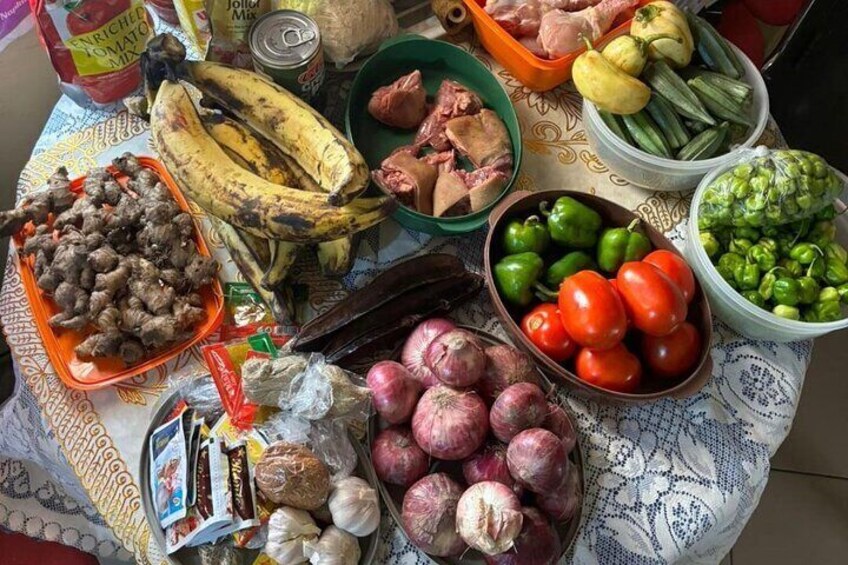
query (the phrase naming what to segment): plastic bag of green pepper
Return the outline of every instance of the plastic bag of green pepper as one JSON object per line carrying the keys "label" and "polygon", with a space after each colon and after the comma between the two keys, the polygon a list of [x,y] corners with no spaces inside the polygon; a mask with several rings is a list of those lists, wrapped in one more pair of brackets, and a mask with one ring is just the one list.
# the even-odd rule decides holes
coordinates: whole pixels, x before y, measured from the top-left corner
{"label": "plastic bag of green pepper", "polygon": [[840,194],[843,188],[843,181],[822,158],[812,153],[796,150],[780,150],[770,151],[761,147],[751,151],[751,157],[715,178],[704,192],[698,215],[699,229],[705,230],[723,227],[746,227],[759,228],[784,224],[809,217],[829,204]]}

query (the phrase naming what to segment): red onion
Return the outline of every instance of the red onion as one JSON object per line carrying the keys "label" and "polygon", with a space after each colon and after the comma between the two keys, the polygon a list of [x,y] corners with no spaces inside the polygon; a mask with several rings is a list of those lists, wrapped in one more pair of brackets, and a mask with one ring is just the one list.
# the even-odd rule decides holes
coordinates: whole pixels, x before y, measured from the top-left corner
{"label": "red onion", "polygon": [[562,484],[551,492],[535,495],[535,504],[552,519],[556,521],[566,521],[573,517],[580,504],[582,499],[582,490],[579,481],[579,471],[572,467],[567,474],[565,479]]}
{"label": "red onion", "polygon": [[426,474],[429,467],[429,457],[415,442],[410,428],[403,426],[393,426],[381,431],[373,441],[371,449],[372,460],[377,476],[383,481],[387,483],[404,486],[409,486]]}
{"label": "red onion", "polygon": [[371,393],[373,405],[383,419],[392,424],[398,424],[408,421],[413,414],[421,388],[420,384],[414,380],[408,370],[402,364],[392,361],[382,361],[372,366],[367,375],[366,381]]}
{"label": "red onion", "polygon": [[427,390],[419,401],[412,419],[412,428],[415,440],[420,447],[431,456],[445,460],[458,460],[469,456],[481,446],[485,439],[488,429],[488,414],[484,403],[478,395],[471,391],[459,391],[443,385],[438,385]]}
{"label": "red onion", "polygon": [[522,528],[523,517],[519,499],[511,489],[502,483],[491,481],[484,481],[473,485],[464,492],[458,503],[456,519],[456,528],[463,540],[471,547],[487,555],[499,554],[511,549]]}
{"label": "red onion", "polygon": [[520,497],[523,493],[523,488],[515,482],[509,471],[506,461],[506,449],[503,444],[492,442],[463,462],[462,469],[465,480],[469,486],[484,481],[495,481],[509,486]]}
{"label": "red onion", "polygon": [[516,435],[523,430],[540,426],[547,415],[548,405],[543,392],[536,384],[521,382],[510,386],[501,393],[492,405],[489,417],[490,426],[494,435],[498,440],[507,443]]}
{"label": "red onion", "polygon": [[510,442],[507,451],[507,463],[511,474],[522,486],[536,493],[545,493],[553,490],[562,484],[568,469],[569,462],[562,441],[552,432],[539,428],[532,428],[518,433]]}
{"label": "red onion", "polygon": [[424,388],[430,388],[440,382],[424,362],[424,355],[431,342],[440,335],[457,327],[449,320],[441,318],[433,318],[420,323],[411,333],[404,345],[401,356],[402,363],[410,372],[413,378],[420,382]]}
{"label": "red onion", "polygon": [[496,399],[507,387],[520,382],[527,382],[540,385],[539,377],[534,365],[529,357],[512,346],[505,344],[500,344],[485,348],[485,353],[487,358],[484,374],[475,387],[488,405],[492,404]]}
{"label": "red onion", "polygon": [[567,454],[571,452],[576,444],[577,438],[575,429],[569,416],[561,406],[549,402],[547,415],[541,426],[552,432],[561,439],[565,448]]}
{"label": "red onion", "polygon": [[477,338],[469,332],[459,329],[455,329],[437,336],[428,347],[424,355],[425,363],[441,382],[448,385],[458,387],[464,387],[472,385],[480,379],[485,369],[486,357],[483,349]]}
{"label": "red onion", "polygon": [[485,557],[486,563],[490,565],[554,565],[561,556],[562,549],[559,537],[549,520],[538,509],[531,507],[522,507],[523,523],[521,531],[515,542],[512,550],[497,555]]}
{"label": "red onion", "polygon": [[456,530],[457,505],[463,492],[462,487],[444,473],[436,473],[424,477],[408,489],[404,496],[402,507],[402,523],[407,536],[413,544],[427,553],[436,556],[444,556],[459,555],[466,549],[466,545]]}

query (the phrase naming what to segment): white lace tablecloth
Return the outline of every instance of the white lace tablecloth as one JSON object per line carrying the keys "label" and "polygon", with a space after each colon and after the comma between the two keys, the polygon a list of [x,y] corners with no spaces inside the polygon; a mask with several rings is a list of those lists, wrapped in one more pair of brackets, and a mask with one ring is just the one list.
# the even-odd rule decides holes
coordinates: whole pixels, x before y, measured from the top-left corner
{"label": "white lace tablecloth", "polygon": [[[583,400],[562,389],[561,393],[575,415],[585,462],[585,502],[583,524],[566,562],[584,564],[717,563],[729,551],[757,505],[769,475],[769,460],[790,430],[811,352],[811,342],[783,344],[747,341],[716,320],[712,379],[692,398],[625,407],[609,406]],[[167,366],[96,393],[72,391],[63,386],[50,365],[31,318],[14,257],[10,256],[0,296],[0,313],[20,383],[14,395],[0,410],[0,526],[107,556],[158,564],[165,558],[152,537],[142,514],[137,466],[143,437],[157,399],[166,390],[169,373],[200,373],[204,370],[196,350],[187,351]],[[517,189],[569,188],[595,193],[625,205],[662,230],[681,240],[689,202],[687,195],[651,192],[633,187],[607,169],[590,150],[582,127],[579,96],[567,86],[543,95],[527,91],[474,44],[463,46],[480,58],[503,83],[517,109],[522,126],[525,155]],[[124,113],[80,108],[64,97],[53,111],[18,186],[18,196],[44,183],[54,168],[65,163],[75,176],[127,149],[151,155],[146,125]],[[342,281],[321,280],[313,263],[298,263],[295,278],[309,286],[308,303],[320,311],[397,260],[419,253],[442,251],[458,254],[472,270],[481,270],[484,232],[453,238],[434,238],[406,230],[389,220],[366,234],[352,273]],[[378,563],[428,563],[386,517]],[[505,337],[484,293],[455,314],[462,321]],[[349,77],[332,80],[329,114],[338,119]],[[220,259],[227,259],[215,235],[204,232]],[[763,142],[780,144],[781,138],[772,123]],[[236,277],[231,264],[227,264],[224,277]]]}

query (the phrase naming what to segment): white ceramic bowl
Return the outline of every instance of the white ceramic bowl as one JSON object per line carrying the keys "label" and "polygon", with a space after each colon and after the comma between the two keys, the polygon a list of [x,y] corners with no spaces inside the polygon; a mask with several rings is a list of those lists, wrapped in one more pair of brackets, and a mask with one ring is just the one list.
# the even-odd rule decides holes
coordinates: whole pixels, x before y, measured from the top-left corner
{"label": "white ceramic bowl", "polygon": [[732,46],[745,67],[744,80],[753,87],[753,100],[749,111],[756,124],[746,141],[728,153],[701,161],[680,161],[657,157],[630,145],[616,136],[602,121],[594,104],[584,100],[583,107],[583,121],[588,139],[592,149],[613,172],[635,185],[652,190],[667,191],[682,191],[695,188],[705,175],[714,169],[738,161],[740,149],[753,147],[764,131],[769,118],[769,101],[767,89],[759,70],[741,51]]}
{"label": "white ceramic bowl", "polygon": [[[736,165],[735,163],[715,170],[705,176],[694,194],[690,210],[690,217],[684,254],[708,297],[713,313],[739,333],[753,339],[781,342],[815,338],[837,330],[848,328],[848,317],[837,321],[822,323],[813,323],[782,318],[751,303],[729,285],[718,273],[700,243],[698,224],[699,206],[706,189],[716,177]],[[837,241],[844,245],[848,245],[848,214],[840,214],[834,221],[837,227]],[[843,181],[842,203],[848,200],[848,178],[836,171]]]}

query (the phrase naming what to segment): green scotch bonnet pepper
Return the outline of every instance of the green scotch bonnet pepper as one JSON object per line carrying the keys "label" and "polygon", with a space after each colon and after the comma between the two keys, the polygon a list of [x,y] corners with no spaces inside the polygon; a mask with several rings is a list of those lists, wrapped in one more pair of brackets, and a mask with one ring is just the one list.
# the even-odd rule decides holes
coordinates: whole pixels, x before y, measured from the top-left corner
{"label": "green scotch bonnet pepper", "polygon": [[532,252],[541,255],[547,250],[550,242],[550,235],[546,226],[538,216],[533,215],[523,221],[516,219],[511,220],[507,225],[503,237],[503,247],[506,254],[509,255],[527,252]]}
{"label": "green scotch bonnet pepper", "polygon": [[594,247],[598,239],[598,233],[602,226],[602,218],[597,212],[573,198],[564,195],[556,200],[552,209],[547,211],[547,201],[540,204],[540,212],[547,217],[547,226],[552,240],[561,246],[577,248],[589,248]]}
{"label": "green scotch bonnet pepper", "polygon": [[623,263],[631,261],[638,261],[644,258],[653,249],[650,240],[643,234],[634,230],[640,221],[637,217],[627,227],[611,228],[604,230],[598,243],[597,262],[601,269],[609,273],[615,273]]}
{"label": "green scotch bonnet pepper", "polygon": [[496,285],[501,295],[510,303],[526,307],[533,299],[535,289],[538,284],[538,280],[543,271],[544,265],[542,258],[537,254],[532,252],[524,252],[503,257],[495,266],[493,270]]}

